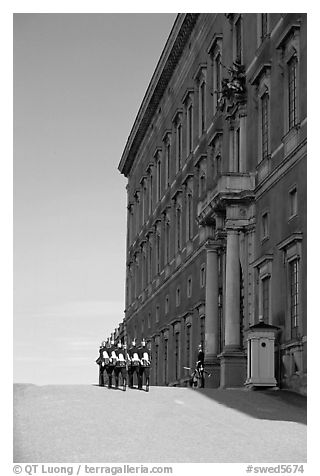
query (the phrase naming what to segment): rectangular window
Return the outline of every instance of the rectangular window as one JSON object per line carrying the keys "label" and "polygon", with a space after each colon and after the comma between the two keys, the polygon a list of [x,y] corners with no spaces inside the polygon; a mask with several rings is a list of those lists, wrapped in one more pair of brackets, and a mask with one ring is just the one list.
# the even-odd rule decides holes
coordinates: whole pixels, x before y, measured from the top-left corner
{"label": "rectangular window", "polygon": [[189,277],[187,283],[187,294],[188,298],[190,298],[192,294],[192,279],[193,278]]}
{"label": "rectangular window", "polygon": [[178,252],[181,248],[181,230],[182,224],[181,209],[179,206],[176,210],[176,240],[177,250]]}
{"label": "rectangular window", "polygon": [[180,306],[180,290],[179,286],[176,290],[176,305],[177,307]]}
{"label": "rectangular window", "polygon": [[177,381],[179,377],[179,333],[175,333],[175,375]]}
{"label": "rectangular window", "polygon": [[160,307],[158,304],[156,307],[156,321],[158,324],[159,320],[160,311]]}
{"label": "rectangular window", "polygon": [[171,151],[171,147],[170,143],[167,143],[166,148],[166,187],[167,189],[170,185],[170,161]]}
{"label": "rectangular window", "polygon": [[205,265],[202,265],[200,272],[200,286],[203,287],[205,286]]}
{"label": "rectangular window", "polygon": [[269,235],[269,214],[270,213],[266,212],[262,214],[261,221],[261,238],[264,239],[268,237]]}
{"label": "rectangular window", "polygon": [[205,318],[203,315],[200,319],[200,339],[203,349],[205,349]]}
{"label": "rectangular window", "polygon": [[261,42],[267,37],[268,31],[268,14],[266,13],[262,13],[261,16]]}
{"label": "rectangular window", "polygon": [[169,310],[169,296],[166,296],[165,303],[165,314],[168,314]]}
{"label": "rectangular window", "polygon": [[239,17],[235,24],[235,60],[241,63],[242,63],[242,26],[241,17]]}
{"label": "rectangular window", "polygon": [[161,161],[162,160],[158,159],[157,164],[157,200],[159,201],[161,197]]}
{"label": "rectangular window", "polygon": [[264,322],[267,323],[269,322],[269,313],[270,293],[270,277],[265,277],[262,281],[262,313]]}
{"label": "rectangular window", "polygon": [[190,104],[187,110],[187,120],[188,140],[188,153],[189,155],[192,151],[193,147],[193,108],[192,104]]}
{"label": "rectangular window", "polygon": [[299,294],[299,282],[298,265],[298,261],[299,260],[295,259],[289,263],[289,270],[290,292],[290,310],[291,332],[291,338],[296,338],[298,335],[298,326],[299,308],[298,310],[299,300],[298,298]]}
{"label": "rectangular window", "polygon": [[149,215],[151,215],[153,211],[153,176],[151,172],[150,171],[149,182]]}
{"label": "rectangular window", "polygon": [[298,207],[297,200],[297,190],[298,189],[294,188],[289,192],[289,215],[290,217],[298,215],[297,214],[297,205]]}
{"label": "rectangular window", "polygon": [[178,172],[181,168],[182,152],[182,126],[180,122],[177,127],[176,134],[176,148],[177,166],[177,170]]}
{"label": "rectangular window", "polygon": [[264,94],[261,99],[261,143],[262,155],[262,159],[265,159],[269,154],[269,96],[268,94]]}
{"label": "rectangular window", "polygon": [[191,239],[192,237],[192,232],[193,216],[192,204],[193,198],[191,193],[189,192],[187,195],[187,200],[186,204],[187,206],[186,225],[187,233],[186,235],[187,241]]}
{"label": "rectangular window", "polygon": [[170,223],[168,219],[167,219],[165,223],[165,259],[166,263],[169,263],[170,257]]}
{"label": "rectangular window", "polygon": [[297,123],[297,60],[296,56],[293,56],[288,63],[288,106],[289,126],[289,130],[294,127]]}
{"label": "rectangular window", "polygon": [[205,129],[205,82],[203,81],[200,86],[200,130],[201,134],[204,133]]}
{"label": "rectangular window", "polygon": [[156,238],[156,271],[158,275],[160,272],[160,235],[161,234],[157,233]]}
{"label": "rectangular window", "polygon": [[186,328],[186,366],[189,367],[190,365],[190,333],[191,327],[189,324]]}
{"label": "rectangular window", "polygon": [[215,82],[216,94],[215,96],[216,110],[218,107],[220,97],[221,85],[221,55],[219,52],[216,56],[215,61]]}

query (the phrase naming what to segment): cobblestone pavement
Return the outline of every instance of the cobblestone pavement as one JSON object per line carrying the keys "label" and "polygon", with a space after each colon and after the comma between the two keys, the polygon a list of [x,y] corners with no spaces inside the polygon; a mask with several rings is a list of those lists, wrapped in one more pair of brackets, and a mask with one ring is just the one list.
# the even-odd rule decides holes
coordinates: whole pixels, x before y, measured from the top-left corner
{"label": "cobblestone pavement", "polygon": [[187,463],[241,463],[278,462],[289,463],[306,462],[307,443],[306,428],[306,398],[283,391],[258,391],[178,388],[170,387],[151,387],[149,393],[130,388],[126,392],[90,385],[55,385],[39,386],[28,384],[14,384],[14,462],[55,463],[89,462],[106,463],[125,462],[148,463]]}

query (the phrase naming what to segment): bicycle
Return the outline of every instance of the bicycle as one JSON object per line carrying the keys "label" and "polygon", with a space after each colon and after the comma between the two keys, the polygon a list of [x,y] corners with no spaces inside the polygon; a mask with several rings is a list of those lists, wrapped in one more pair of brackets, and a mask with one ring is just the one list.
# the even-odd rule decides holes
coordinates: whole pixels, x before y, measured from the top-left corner
{"label": "bicycle", "polygon": [[185,369],[190,371],[190,377],[188,382],[190,387],[193,388],[204,388],[205,384],[205,378],[204,374],[207,374],[207,378],[210,378],[211,374],[211,373],[207,372],[202,366],[193,368],[187,367],[182,367]]}

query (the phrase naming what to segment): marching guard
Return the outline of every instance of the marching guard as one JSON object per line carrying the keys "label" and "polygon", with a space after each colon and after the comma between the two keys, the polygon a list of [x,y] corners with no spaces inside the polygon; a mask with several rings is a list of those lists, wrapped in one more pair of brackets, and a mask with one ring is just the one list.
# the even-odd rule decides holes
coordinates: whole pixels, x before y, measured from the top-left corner
{"label": "marching guard", "polygon": [[139,389],[140,379],[140,372],[139,374],[140,366],[139,349],[137,348],[135,339],[132,339],[132,344],[129,350],[128,351],[128,364],[129,384],[129,388],[133,388],[134,373],[137,373],[138,387]]}
{"label": "marching guard", "polygon": [[141,344],[141,346],[139,350],[140,366],[139,371],[139,383],[138,388],[142,390],[143,382],[143,376],[145,376],[145,380],[146,390],[148,393],[149,389],[150,370],[151,358],[150,352],[147,347],[145,339],[142,339]]}
{"label": "marching guard", "polygon": [[100,346],[99,351],[99,356],[96,362],[99,366],[99,386],[104,386],[104,373],[106,368],[105,363],[106,345],[106,341],[103,341]]}
{"label": "marching guard", "polygon": [[117,360],[115,366],[114,370],[115,376],[115,387],[118,388],[119,384],[119,375],[121,372],[123,386],[123,390],[126,391],[127,371],[126,367],[127,363],[126,348],[127,347],[122,345],[121,341],[119,341],[117,346],[117,350],[115,351]]}
{"label": "marching guard", "polygon": [[200,377],[200,388],[204,388],[204,352],[202,346],[202,344],[199,344],[198,349],[197,363],[196,366],[198,370]]}
{"label": "marching guard", "polygon": [[106,368],[108,376],[108,388],[112,388],[112,374],[114,371],[117,359],[116,352],[115,342],[112,340],[108,343],[108,353],[109,359],[108,364]]}

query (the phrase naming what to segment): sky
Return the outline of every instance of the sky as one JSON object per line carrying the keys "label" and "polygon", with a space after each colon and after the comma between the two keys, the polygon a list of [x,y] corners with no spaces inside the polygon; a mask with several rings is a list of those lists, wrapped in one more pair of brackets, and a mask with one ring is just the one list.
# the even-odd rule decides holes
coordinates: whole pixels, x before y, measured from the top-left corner
{"label": "sky", "polygon": [[13,315],[14,381],[39,384],[64,383],[95,383],[99,370],[95,363],[100,342],[108,336],[123,319],[125,304],[126,212],[126,178],[121,175],[117,168],[129,134],[144,95],[177,14],[46,13],[15,13],[13,21]]}

